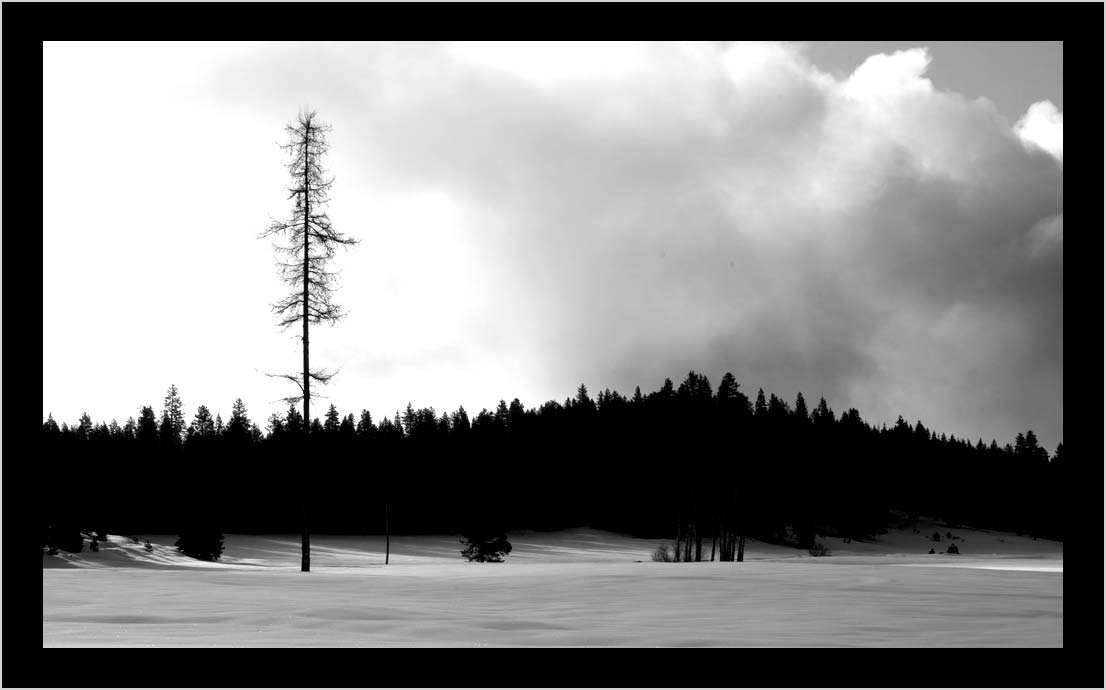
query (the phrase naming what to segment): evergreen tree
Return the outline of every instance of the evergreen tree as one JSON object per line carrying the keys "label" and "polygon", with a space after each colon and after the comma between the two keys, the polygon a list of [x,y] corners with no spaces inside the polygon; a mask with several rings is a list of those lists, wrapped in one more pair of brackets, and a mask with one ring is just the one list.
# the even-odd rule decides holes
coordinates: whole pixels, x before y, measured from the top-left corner
{"label": "evergreen tree", "polygon": [[237,398],[232,407],[231,416],[223,432],[227,439],[232,442],[243,442],[250,439],[250,428],[252,423],[249,418],[247,413],[247,409],[241,398]]}
{"label": "evergreen tree", "polygon": [[804,397],[800,391],[797,395],[793,414],[796,419],[802,422],[808,421],[809,417],[807,406]]}
{"label": "evergreen tree", "polygon": [[303,417],[294,404],[290,404],[289,410],[286,414],[284,426],[284,430],[293,436],[297,436],[306,432]]}
{"label": "evergreen tree", "polygon": [[142,406],[140,410],[139,418],[135,426],[135,433],[136,439],[141,445],[148,446],[156,444],[158,437],[158,423],[151,406]]}
{"label": "evergreen tree", "polygon": [[158,436],[162,446],[168,449],[180,447],[181,443],[180,437],[173,427],[172,422],[167,413],[163,411],[159,425],[158,432]]}
{"label": "evergreen tree", "polygon": [[[597,409],[594,402],[589,396],[587,387],[582,382],[578,388],[576,396],[573,402],[575,407],[580,410],[587,413],[593,412]],[[505,405],[503,405],[505,413],[506,412]]]}
{"label": "evergreen tree", "polygon": [[772,393],[769,397],[767,410],[769,418],[777,422],[787,418],[791,413],[789,407],[785,401]]}
{"label": "evergreen tree", "polygon": [[215,435],[215,428],[214,421],[209,410],[206,406],[202,404],[198,406],[196,414],[189,428],[191,437],[209,438]]}
{"label": "evergreen tree", "polygon": [[415,411],[410,401],[409,401],[402,417],[401,427],[406,435],[411,436],[415,421]]}
{"label": "evergreen tree", "polygon": [[88,440],[92,432],[93,426],[90,416],[86,412],[81,415],[77,428],[76,426],[75,428],[77,436],[82,440]]}
{"label": "evergreen tree", "polygon": [[325,416],[324,431],[328,433],[335,433],[339,430],[340,424],[340,416],[334,404],[331,403]]}
{"label": "evergreen tree", "polygon": [[458,410],[451,415],[451,428],[453,433],[459,435],[465,434],[471,429],[471,424],[468,415],[463,406],[459,406]]}
{"label": "evergreen tree", "polygon": [[508,427],[508,422],[509,410],[505,400],[501,399],[498,403],[494,417],[496,428],[502,431],[506,431]]}
{"label": "evergreen tree", "polygon": [[828,406],[824,397],[821,397],[817,406],[812,414],[812,420],[817,424],[821,426],[828,424],[832,424],[834,420],[834,416],[832,411]]}
{"label": "evergreen tree", "polygon": [[267,421],[267,426],[270,439],[279,436],[285,432],[284,418],[277,413],[272,413]]}
{"label": "evergreen tree", "polygon": [[175,385],[171,385],[164,400],[163,411],[163,416],[168,417],[169,422],[169,426],[176,435],[178,440],[183,441],[185,430],[185,419],[183,411],[183,405]]}
{"label": "evergreen tree", "polygon": [[339,426],[339,432],[342,437],[347,439],[352,437],[356,432],[356,425],[353,413],[352,412],[343,418],[341,423]]}
{"label": "evergreen tree", "polygon": [[1025,447],[1024,451],[1027,458],[1040,462],[1047,462],[1049,458],[1047,451],[1039,446],[1038,440],[1035,434],[1032,430],[1028,430],[1025,435]]}
{"label": "evergreen tree", "polygon": [[363,409],[359,420],[356,429],[357,434],[361,437],[366,439],[375,436],[376,428],[372,420],[371,414],[367,409]]}
{"label": "evergreen tree", "polygon": [[470,562],[501,562],[513,549],[505,533],[483,529],[477,529],[463,533],[460,541],[464,546],[460,553]]}
{"label": "evergreen tree", "polygon": [[208,561],[218,560],[224,551],[224,538],[220,532],[209,529],[198,529],[180,533],[175,546],[181,553],[196,559]]}
{"label": "evergreen tree", "polygon": [[510,403],[507,415],[508,428],[516,433],[520,431],[524,422],[525,416],[525,410],[520,400],[516,397]]}
{"label": "evergreen tree", "polygon": [[727,405],[732,401],[736,400],[739,393],[739,385],[731,372],[726,372],[722,377],[716,396],[719,403],[723,405]]}
{"label": "evergreen tree", "polygon": [[83,549],[84,539],[80,529],[68,524],[66,525],[52,525],[47,528],[47,546],[56,553],[58,549],[72,553],[80,553]]}

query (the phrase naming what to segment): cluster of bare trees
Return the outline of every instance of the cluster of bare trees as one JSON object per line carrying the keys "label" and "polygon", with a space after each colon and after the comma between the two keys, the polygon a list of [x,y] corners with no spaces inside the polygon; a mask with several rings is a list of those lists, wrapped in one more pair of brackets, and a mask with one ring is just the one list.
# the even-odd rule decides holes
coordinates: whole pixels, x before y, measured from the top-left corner
{"label": "cluster of bare trees", "polygon": [[717,512],[710,521],[701,523],[693,513],[687,516],[678,518],[673,558],[674,562],[696,562],[704,560],[704,538],[710,537],[709,561],[743,562],[746,534],[737,519],[737,511],[729,509],[724,512]]}

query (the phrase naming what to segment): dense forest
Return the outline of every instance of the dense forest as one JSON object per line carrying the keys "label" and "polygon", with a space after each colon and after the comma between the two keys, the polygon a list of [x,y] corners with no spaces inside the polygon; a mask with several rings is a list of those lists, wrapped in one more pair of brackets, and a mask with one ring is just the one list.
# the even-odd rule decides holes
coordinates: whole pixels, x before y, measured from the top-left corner
{"label": "dense forest", "polygon": [[459,533],[476,525],[513,530],[586,526],[701,545],[704,536],[729,561],[745,536],[809,548],[820,534],[864,540],[905,519],[927,515],[949,523],[1062,539],[1062,443],[1050,457],[1031,431],[1017,435],[1014,445],[955,438],[900,419],[891,427],[869,425],[854,408],[837,415],[822,398],[810,408],[801,393],[790,403],[761,389],[751,400],[728,372],[715,390],[705,376],[691,371],[678,387],[667,378],[659,390],[627,396],[607,389],[593,396],[582,384],[573,397],[527,409],[517,398],[471,416],[463,407],[451,413],[410,406],[378,421],[367,411],[342,415],[332,404],[322,420],[306,421],[293,404],[284,415],[271,415],[263,431],[237,399],[226,423],[202,404],[189,422],[176,387],[170,387],[159,416],[149,405],[124,423],[93,423],[86,413],[73,427],[50,417],[43,423],[37,487],[50,498],[37,502],[48,536],[84,530],[116,534],[216,532],[297,533],[306,525],[314,533],[384,533],[386,504],[391,533]]}

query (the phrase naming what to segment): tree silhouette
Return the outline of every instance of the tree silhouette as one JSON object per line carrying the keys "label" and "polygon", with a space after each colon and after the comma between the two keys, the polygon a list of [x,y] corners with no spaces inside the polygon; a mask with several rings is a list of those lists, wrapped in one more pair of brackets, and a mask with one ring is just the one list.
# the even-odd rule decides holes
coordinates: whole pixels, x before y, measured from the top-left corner
{"label": "tree silhouette", "polygon": [[199,529],[181,532],[175,546],[181,553],[200,560],[213,561],[219,559],[224,549],[223,536],[220,532],[210,529]]}
{"label": "tree silhouette", "polygon": [[204,405],[200,405],[197,409],[196,414],[189,428],[189,439],[214,437],[214,421],[208,408]]}
{"label": "tree silhouette", "polygon": [[470,562],[502,562],[505,556],[513,550],[505,533],[484,528],[477,528],[464,533],[461,542],[465,548],[461,550],[461,554]]}
{"label": "tree silhouette", "polygon": [[237,398],[232,407],[231,416],[226,426],[224,433],[228,441],[235,443],[240,444],[250,439],[251,435],[251,427],[252,423],[248,417],[247,409],[241,398]]}
{"label": "tree silhouette", "polygon": [[[287,125],[285,129],[290,141],[281,147],[291,155],[288,168],[294,183],[288,190],[290,200],[294,200],[294,208],[287,221],[273,221],[262,237],[273,236],[286,239],[287,245],[274,244],[274,248],[282,259],[278,261],[281,279],[293,289],[288,296],[272,306],[282,329],[302,324],[303,367],[301,375],[286,374],[280,375],[298,385],[301,393],[284,399],[291,403],[303,400],[303,420],[310,420],[311,382],[327,383],[334,373],[310,369],[309,348],[309,324],[336,323],[343,315],[332,299],[337,274],[327,269],[327,264],[333,258],[336,247],[354,245],[357,241],[334,230],[324,209],[334,179],[328,177],[320,161],[328,150],[327,134],[332,127],[319,121],[314,110],[299,113],[296,123]],[[310,548],[309,533],[304,514],[301,556],[301,571],[310,571]]]}
{"label": "tree silhouette", "polygon": [[77,427],[76,428],[76,432],[82,440],[87,440],[92,432],[93,425],[90,417],[85,411],[81,416]]}
{"label": "tree silhouette", "polygon": [[144,406],[140,408],[140,415],[135,427],[136,431],[136,438],[140,445],[148,448],[152,445],[156,444],[158,436],[158,424],[151,406]]}
{"label": "tree silhouette", "polygon": [[325,416],[324,429],[327,433],[336,433],[339,429],[340,423],[340,416],[335,406],[331,403]]}
{"label": "tree silhouette", "polygon": [[[169,534],[216,527],[229,532],[276,533],[299,530],[302,514],[288,510],[314,495],[327,498],[309,507],[317,532],[460,533],[489,539],[519,529],[554,530],[585,525],[645,537],[677,537],[680,560],[742,561],[745,537],[770,542],[814,543],[818,534],[865,540],[912,514],[932,516],[946,523],[1063,539],[1065,514],[1063,445],[1048,459],[1034,432],[1020,432],[1016,446],[954,438],[901,418],[889,426],[866,423],[854,407],[836,417],[820,398],[806,421],[777,395],[758,395],[762,411],[755,416],[734,378],[726,375],[714,396],[701,375],[691,371],[678,394],[669,380],[659,391],[627,398],[608,388],[591,397],[585,388],[563,403],[551,400],[529,410],[518,399],[480,411],[472,424],[464,407],[449,414],[411,404],[409,413],[385,417],[376,425],[366,409],[355,424],[352,414],[340,419],[337,432],[320,434],[310,450],[312,491],[303,492],[304,418],[296,403],[268,419],[267,436],[249,422],[243,401],[236,400],[223,435],[206,406],[199,406],[182,450],[173,445],[172,422],[165,413],[167,444],[160,441],[157,417],[148,405],[122,428],[83,417],[70,426],[48,417],[42,424],[43,486],[62,487],[67,478],[91,471],[129,478],[73,493],[43,508],[43,526],[54,529],[53,545],[80,549],[80,528],[93,527],[116,534]],[[673,458],[670,470],[659,476],[640,462],[647,457]],[[939,491],[928,490],[924,478],[939,478]]]}
{"label": "tree silhouette", "polygon": [[185,420],[183,410],[183,404],[175,385],[171,385],[164,400],[163,414],[168,417],[170,429],[176,434],[178,440],[183,441],[185,432]]}

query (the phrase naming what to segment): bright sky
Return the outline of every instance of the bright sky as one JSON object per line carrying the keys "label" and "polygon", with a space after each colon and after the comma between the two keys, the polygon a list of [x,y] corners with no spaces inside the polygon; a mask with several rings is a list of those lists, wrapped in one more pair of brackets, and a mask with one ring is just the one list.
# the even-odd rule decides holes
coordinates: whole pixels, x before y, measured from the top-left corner
{"label": "bright sky", "polygon": [[518,396],[527,407],[572,395],[577,387],[653,390],[695,368],[716,383],[731,370],[746,391],[824,397],[839,412],[854,405],[869,420],[893,422],[897,414],[949,433],[1007,441],[1031,427],[1050,450],[1062,439],[1062,44],[860,44],[235,44],[43,43],[43,414],[72,423],[86,410],[96,421],[125,420],[146,403],[160,411],[166,388],[176,383],[190,417],[201,402],[226,417],[237,396],[261,425],[293,389],[261,372],[298,372],[302,362],[295,330],[279,332],[268,306],[283,296],[270,241],[257,239],[271,218],[288,213],[282,127],[307,105],[333,126],[327,166],[336,178],[328,211],[337,230],[363,241],[334,262],[343,271],[337,298],[350,315],[337,326],[312,329],[312,365],[342,370],[312,408],[319,417],[331,401],[343,414],[368,408],[377,420],[407,405],[475,411]]}

